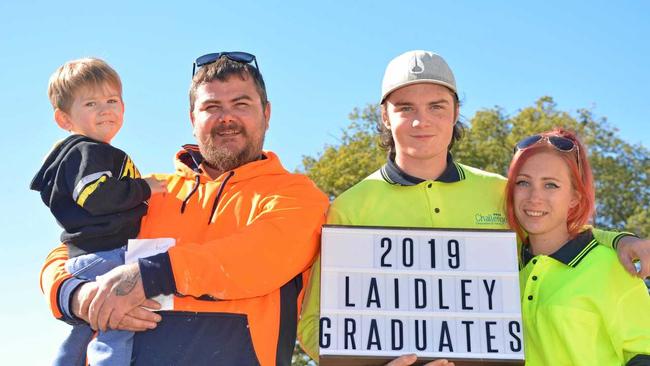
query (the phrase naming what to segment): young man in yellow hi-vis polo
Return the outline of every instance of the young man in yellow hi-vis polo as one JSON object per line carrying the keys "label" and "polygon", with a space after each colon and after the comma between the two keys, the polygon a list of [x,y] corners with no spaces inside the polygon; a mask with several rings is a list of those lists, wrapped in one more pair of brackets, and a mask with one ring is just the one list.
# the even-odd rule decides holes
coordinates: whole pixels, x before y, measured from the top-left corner
{"label": "young man in yellow hi-vis polo", "polygon": [[[381,99],[382,119],[381,134],[382,146],[390,152],[386,164],[335,199],[328,213],[328,224],[363,226],[395,226],[399,227],[508,229],[503,198],[506,181],[504,177],[455,162],[449,151],[462,132],[462,125],[458,120],[460,114],[458,94],[454,75],[444,59],[435,53],[424,51],[411,51],[398,56],[388,64],[383,78]],[[313,359],[318,359],[319,339],[320,263],[316,261],[303,307],[298,333],[303,348]],[[615,246],[621,241],[628,248],[633,239],[621,234],[594,230],[600,242]],[[391,366],[410,365],[416,361],[416,355],[405,355],[391,362]],[[635,244],[637,251],[645,251],[650,242],[642,241]],[[430,365],[445,365],[447,361],[438,359]]]}

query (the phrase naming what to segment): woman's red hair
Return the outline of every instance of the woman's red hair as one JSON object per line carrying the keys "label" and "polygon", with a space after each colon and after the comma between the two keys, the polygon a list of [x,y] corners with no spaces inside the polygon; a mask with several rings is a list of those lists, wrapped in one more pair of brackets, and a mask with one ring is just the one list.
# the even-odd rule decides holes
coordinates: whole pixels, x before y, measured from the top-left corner
{"label": "woman's red hair", "polygon": [[[582,231],[583,226],[588,223],[594,213],[595,199],[593,178],[585,147],[578,139],[575,133],[560,128],[556,128],[539,134],[543,136],[559,136],[572,140],[578,148],[577,160],[575,150],[568,153],[560,152],[548,143],[537,143],[515,153],[511,162],[508,173],[508,179],[506,187],[506,209],[508,221],[512,229],[516,231],[520,238],[525,238],[525,230],[519,225],[514,212],[514,189],[516,185],[516,178],[525,162],[532,156],[542,152],[554,152],[563,159],[569,168],[573,189],[579,194],[579,203],[569,210],[567,220],[567,229],[572,238]],[[580,160],[580,167],[577,165]]]}

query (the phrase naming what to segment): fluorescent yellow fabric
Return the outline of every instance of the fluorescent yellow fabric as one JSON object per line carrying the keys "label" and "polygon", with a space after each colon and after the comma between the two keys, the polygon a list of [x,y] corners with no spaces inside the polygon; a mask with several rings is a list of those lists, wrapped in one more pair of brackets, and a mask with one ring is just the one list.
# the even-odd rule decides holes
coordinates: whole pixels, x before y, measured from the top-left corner
{"label": "fluorescent yellow fabric", "polygon": [[[393,226],[412,227],[506,229],[507,224],[504,212],[503,194],[506,182],[504,177],[455,163],[462,179],[455,182],[447,183],[429,180],[412,186],[397,185],[386,182],[378,171],[363,180],[339,196],[333,203],[329,210],[327,224],[367,226]],[[311,278],[305,297],[301,319],[298,328],[298,336],[304,349],[314,360],[318,360],[320,281],[320,257],[313,267]]]}
{"label": "fluorescent yellow fabric", "polygon": [[650,297],[643,281],[629,275],[619,263],[615,252],[589,238],[588,242],[580,243],[584,248],[563,261],[544,255],[539,255],[530,260],[520,272],[526,365],[622,365],[638,354],[650,354]]}
{"label": "fluorescent yellow fabric", "polygon": [[[327,224],[366,226],[384,226],[438,228],[507,229],[504,196],[506,180],[502,176],[449,161],[445,176],[454,176],[453,172],[458,171],[456,177],[445,182],[428,180],[409,185],[389,183],[380,169],[355,185],[335,199],[328,212]],[[312,267],[312,273],[304,298],[301,317],[298,326],[298,337],[302,347],[312,359],[318,360],[319,343],[320,257]],[[610,246],[622,236],[618,233],[593,230],[594,234],[603,243]],[[602,248],[609,251],[615,256],[611,249]]]}

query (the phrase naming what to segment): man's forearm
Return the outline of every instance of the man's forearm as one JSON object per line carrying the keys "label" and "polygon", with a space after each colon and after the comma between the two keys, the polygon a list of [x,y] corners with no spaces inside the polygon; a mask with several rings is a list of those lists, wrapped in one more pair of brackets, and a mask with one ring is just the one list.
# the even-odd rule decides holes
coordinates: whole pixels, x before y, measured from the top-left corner
{"label": "man's forearm", "polygon": [[610,247],[616,250],[618,245],[621,240],[627,237],[635,237],[633,233],[625,232],[612,231],[608,231],[596,228],[593,228],[592,231],[595,238],[600,244]]}

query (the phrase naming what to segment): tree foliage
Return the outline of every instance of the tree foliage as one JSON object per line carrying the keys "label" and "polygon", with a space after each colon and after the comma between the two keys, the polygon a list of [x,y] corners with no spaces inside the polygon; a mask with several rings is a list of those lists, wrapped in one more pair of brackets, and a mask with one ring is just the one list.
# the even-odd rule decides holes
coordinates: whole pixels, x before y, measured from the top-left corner
{"label": "tree foliage", "polygon": [[[631,144],[621,139],[616,128],[610,126],[606,118],[595,118],[589,109],[578,110],[574,115],[557,109],[557,105],[551,97],[545,96],[511,116],[499,107],[480,110],[468,121],[464,136],[454,147],[452,152],[456,160],[464,164],[505,175],[511,158],[514,144],[524,137],[556,127],[561,127],[575,131],[587,147],[596,183],[597,212],[595,224],[604,228],[629,229],[646,236],[650,235],[650,218],[648,212],[650,205],[650,153],[644,146]],[[302,171],[309,175],[332,199],[380,167],[385,162],[386,153],[378,147],[377,123],[381,121],[379,106],[369,105],[362,110],[356,108],[350,115],[350,124],[342,131],[339,144],[325,146],[323,152],[315,156],[304,156]]]}
{"label": "tree foliage", "polygon": [[386,154],[378,146],[379,140],[376,126],[381,120],[380,111],[377,105],[369,105],[362,110],[356,109],[349,115],[350,123],[341,133],[339,145],[326,145],[322,153],[315,157],[303,156],[303,171],[332,199],[380,167],[385,162]]}
{"label": "tree foliage", "polygon": [[[650,236],[650,152],[643,146],[630,144],[619,137],[616,128],[610,126],[606,118],[596,118],[589,109],[580,109],[574,114],[558,110],[553,98],[546,96],[537,100],[534,105],[523,108],[511,117],[500,107],[489,108],[478,111],[468,122],[463,138],[455,144],[452,153],[457,162],[505,175],[513,152],[513,146],[524,137],[557,127],[575,131],[587,147],[596,185],[596,206],[595,226],[606,229],[628,230],[645,237]],[[377,169],[385,162],[386,153],[378,147],[377,123],[381,121],[380,108],[376,105],[369,105],[362,110],[356,109],[350,114],[350,124],[342,132],[339,145],[325,145],[324,151],[316,156],[304,156],[302,171],[312,178],[321,189],[332,199]]]}
{"label": "tree foliage", "polygon": [[589,109],[578,110],[575,116],[559,110],[551,97],[542,97],[534,105],[520,110],[516,115],[509,117],[498,107],[477,112],[471,121],[465,137],[455,148],[454,155],[460,162],[505,175],[512,153],[512,147],[523,137],[556,127],[561,127],[575,131],[587,147],[596,185],[596,209],[595,224],[600,227],[615,229],[628,229],[645,236],[650,235],[650,221],[646,212],[650,206],[650,152],[642,146],[629,144],[618,136],[617,130],[611,126],[605,118],[596,119]]}

